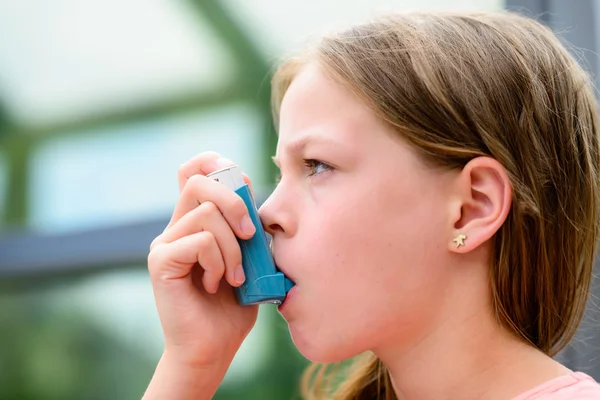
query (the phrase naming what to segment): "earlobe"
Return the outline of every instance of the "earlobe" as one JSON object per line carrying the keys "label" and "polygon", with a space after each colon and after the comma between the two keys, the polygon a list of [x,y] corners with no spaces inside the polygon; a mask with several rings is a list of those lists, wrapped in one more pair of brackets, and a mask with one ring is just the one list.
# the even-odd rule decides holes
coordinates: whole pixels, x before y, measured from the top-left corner
{"label": "earlobe", "polygon": [[448,246],[450,251],[458,253],[470,252],[493,237],[496,232],[500,229],[507,217],[512,203],[512,189],[508,175],[504,167],[495,159],[488,157],[477,157],[466,164],[455,180],[457,201],[452,202],[451,219],[448,236]]}
{"label": "earlobe", "polygon": [[460,247],[461,245],[464,246],[464,240],[468,238],[467,237],[465,234],[461,233],[459,233],[453,240],[453,241],[456,245],[456,248]]}

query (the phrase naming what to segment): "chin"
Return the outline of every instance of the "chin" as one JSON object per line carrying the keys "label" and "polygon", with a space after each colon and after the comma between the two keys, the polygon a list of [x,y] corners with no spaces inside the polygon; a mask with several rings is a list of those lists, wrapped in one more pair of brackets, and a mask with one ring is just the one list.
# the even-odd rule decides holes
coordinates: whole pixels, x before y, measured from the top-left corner
{"label": "chin", "polygon": [[317,363],[332,363],[346,360],[360,354],[369,349],[344,343],[339,340],[339,335],[320,333],[322,334],[315,333],[317,330],[307,331],[302,331],[295,329],[290,324],[290,333],[294,344],[303,357],[310,361]]}

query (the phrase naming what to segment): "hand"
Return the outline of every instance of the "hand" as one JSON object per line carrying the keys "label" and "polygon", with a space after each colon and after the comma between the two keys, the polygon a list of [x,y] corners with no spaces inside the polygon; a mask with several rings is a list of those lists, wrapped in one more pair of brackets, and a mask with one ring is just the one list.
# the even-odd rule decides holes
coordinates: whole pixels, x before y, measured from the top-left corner
{"label": "hand", "polygon": [[[241,344],[256,322],[258,306],[241,306],[237,304],[233,288],[241,285],[244,279],[241,263],[241,251],[235,236],[248,240],[256,231],[249,217],[247,207],[241,198],[229,188],[204,176],[233,163],[220,157],[217,153],[209,152],[200,154],[181,166],[178,174],[180,197],[167,228],[151,243],[148,265],[156,303],[165,339],[165,355],[169,360],[199,368],[230,363]],[[249,178],[244,175],[246,182],[250,184]]]}

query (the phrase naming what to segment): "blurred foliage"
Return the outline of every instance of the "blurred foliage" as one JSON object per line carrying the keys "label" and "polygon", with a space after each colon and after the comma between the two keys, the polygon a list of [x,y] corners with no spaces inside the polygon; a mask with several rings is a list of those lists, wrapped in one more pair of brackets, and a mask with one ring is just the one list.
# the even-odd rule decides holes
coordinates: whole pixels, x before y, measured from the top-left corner
{"label": "blurred foliage", "polygon": [[0,138],[7,135],[12,125],[12,120],[3,102],[0,99]]}
{"label": "blurred foliage", "polygon": [[[48,289],[38,289],[0,297],[1,320],[0,344],[0,398],[4,400],[125,400],[141,398],[151,378],[158,360],[157,355],[146,353],[117,337],[79,308],[59,306],[51,300],[62,287]],[[274,322],[275,338],[272,344],[275,349],[265,368],[254,371],[252,379],[239,383],[223,384],[215,396],[214,400],[248,399],[264,400],[273,399],[282,400],[299,398],[299,379],[308,362],[298,353],[290,339],[286,324],[280,316],[268,319]],[[275,307],[270,307],[269,312],[277,313]]]}
{"label": "blurred foliage", "polygon": [[112,335],[76,307],[68,310],[59,309],[46,299],[45,292],[37,290],[12,296],[5,295],[0,298],[2,317],[0,335],[0,398],[7,400],[52,400],[87,399],[92,400],[140,398],[154,369],[157,360],[132,348]]}

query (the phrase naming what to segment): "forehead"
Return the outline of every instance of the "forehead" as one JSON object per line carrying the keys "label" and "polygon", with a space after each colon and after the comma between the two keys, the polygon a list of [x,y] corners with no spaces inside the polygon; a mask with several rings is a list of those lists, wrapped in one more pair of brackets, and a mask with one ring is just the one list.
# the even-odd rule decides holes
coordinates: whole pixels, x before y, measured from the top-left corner
{"label": "forehead", "polygon": [[304,67],[293,80],[284,97],[280,108],[279,145],[283,146],[305,135],[325,135],[349,143],[356,143],[365,140],[366,133],[372,130],[381,123],[373,112],[349,90],[326,75],[317,63],[311,63]]}

